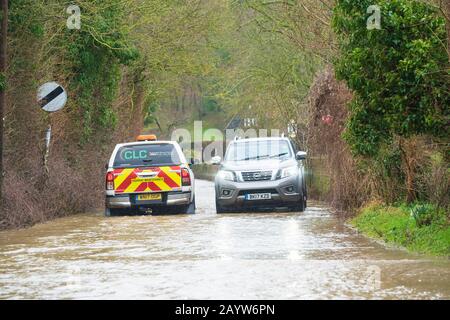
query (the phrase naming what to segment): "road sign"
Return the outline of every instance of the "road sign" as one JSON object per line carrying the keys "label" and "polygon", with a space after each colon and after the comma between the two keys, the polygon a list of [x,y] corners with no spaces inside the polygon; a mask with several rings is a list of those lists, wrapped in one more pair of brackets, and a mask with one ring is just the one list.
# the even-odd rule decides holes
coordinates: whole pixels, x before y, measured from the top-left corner
{"label": "road sign", "polygon": [[44,111],[51,112],[55,112],[61,110],[65,105],[67,101],[67,94],[63,87],[58,84],[59,83],[54,82],[50,82],[41,86],[38,90],[37,99],[40,106]]}

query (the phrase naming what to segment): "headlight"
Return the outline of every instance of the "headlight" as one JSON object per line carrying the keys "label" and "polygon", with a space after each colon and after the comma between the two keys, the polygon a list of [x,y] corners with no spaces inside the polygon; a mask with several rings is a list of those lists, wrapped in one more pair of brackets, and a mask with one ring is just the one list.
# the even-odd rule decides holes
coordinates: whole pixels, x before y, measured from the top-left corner
{"label": "headlight", "polygon": [[281,168],[281,172],[279,176],[280,179],[292,176],[297,175],[299,171],[297,166],[292,166],[294,167],[290,167],[282,169]]}
{"label": "headlight", "polygon": [[221,179],[231,181],[235,181],[235,174],[233,173],[235,172],[222,170],[218,172],[218,175]]}

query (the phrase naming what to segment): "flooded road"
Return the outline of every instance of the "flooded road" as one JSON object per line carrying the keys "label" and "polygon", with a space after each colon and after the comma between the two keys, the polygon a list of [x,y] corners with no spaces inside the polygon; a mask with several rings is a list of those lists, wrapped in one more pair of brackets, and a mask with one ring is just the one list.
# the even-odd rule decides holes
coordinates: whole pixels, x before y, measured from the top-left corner
{"label": "flooded road", "polygon": [[413,255],[397,249],[390,249],[359,235],[334,217],[325,207],[312,203],[305,213],[288,213],[221,215],[215,215],[213,183],[197,180],[197,214],[192,216],[161,216],[105,218],[101,212],[64,218],[25,230],[0,232],[0,299],[7,299],[96,299],[100,298],[147,299],[337,299],[341,298],[360,299],[450,299],[450,259],[436,259]]}

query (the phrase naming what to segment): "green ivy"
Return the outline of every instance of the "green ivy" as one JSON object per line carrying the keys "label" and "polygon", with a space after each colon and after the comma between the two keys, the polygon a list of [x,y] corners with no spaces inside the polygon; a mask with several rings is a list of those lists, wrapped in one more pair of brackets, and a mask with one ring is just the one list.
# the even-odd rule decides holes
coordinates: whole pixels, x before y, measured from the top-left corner
{"label": "green ivy", "polygon": [[44,26],[44,20],[40,17],[42,17],[42,6],[36,6],[35,0],[9,0],[9,15],[8,19],[9,27],[9,32],[14,33],[19,31],[22,35],[27,34],[31,35],[35,38],[43,38],[45,33]]}
{"label": "green ivy", "polygon": [[75,78],[71,80],[72,90],[77,93],[76,101],[82,114],[83,142],[88,140],[96,129],[113,129],[117,121],[117,116],[112,107],[114,101],[117,97],[121,78],[121,66],[129,65],[139,57],[138,50],[131,45],[127,35],[120,29],[127,23],[125,13],[124,3],[118,0],[109,0],[110,5],[100,12],[85,18],[88,22],[87,29],[82,27],[77,36],[73,39],[73,31],[68,31],[67,35],[70,40],[68,46],[69,57],[73,64],[73,71]]}

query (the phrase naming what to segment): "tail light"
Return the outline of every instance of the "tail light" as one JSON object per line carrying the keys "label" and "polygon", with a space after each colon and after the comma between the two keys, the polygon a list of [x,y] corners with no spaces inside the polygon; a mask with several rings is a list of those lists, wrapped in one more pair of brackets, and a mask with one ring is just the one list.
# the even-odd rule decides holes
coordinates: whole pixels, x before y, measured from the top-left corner
{"label": "tail light", "polygon": [[114,176],[113,172],[108,172],[106,176],[106,189],[109,190],[114,190]]}
{"label": "tail light", "polygon": [[188,170],[188,169],[183,168],[181,171],[182,183],[183,186],[190,186],[191,184],[191,179],[190,174]]}

